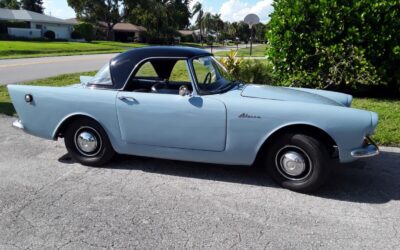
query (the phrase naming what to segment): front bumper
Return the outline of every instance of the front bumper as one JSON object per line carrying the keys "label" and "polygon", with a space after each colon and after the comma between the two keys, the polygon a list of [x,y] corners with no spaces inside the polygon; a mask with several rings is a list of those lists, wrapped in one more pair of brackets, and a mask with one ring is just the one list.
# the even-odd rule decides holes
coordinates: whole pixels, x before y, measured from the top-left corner
{"label": "front bumper", "polygon": [[360,148],[355,149],[351,151],[351,156],[355,158],[360,158],[371,157],[379,154],[379,149],[377,145],[368,137],[366,139],[366,143]]}
{"label": "front bumper", "polygon": [[18,119],[16,120],[12,123],[12,126],[16,128],[21,129],[22,129],[23,131],[24,127],[21,121],[21,120]]}

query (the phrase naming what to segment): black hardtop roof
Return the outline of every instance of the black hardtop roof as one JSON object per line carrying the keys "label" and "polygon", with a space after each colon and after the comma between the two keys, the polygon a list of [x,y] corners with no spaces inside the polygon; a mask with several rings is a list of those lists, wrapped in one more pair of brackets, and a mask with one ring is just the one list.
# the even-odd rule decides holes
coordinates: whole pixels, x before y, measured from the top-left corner
{"label": "black hardtop roof", "polygon": [[132,49],[120,54],[115,58],[122,57],[159,57],[184,57],[188,58],[205,55],[211,55],[211,53],[199,48],[180,46],[147,46],[149,47],[136,48]]}
{"label": "black hardtop roof", "polygon": [[212,54],[202,49],[190,47],[178,46],[151,46],[147,47],[139,48],[132,49],[122,53],[111,59],[110,64],[110,69],[114,87],[118,89],[122,87],[126,81],[135,66],[142,61],[148,58],[160,57],[165,58],[172,58],[176,57],[181,58],[189,58],[201,56],[207,56]]}

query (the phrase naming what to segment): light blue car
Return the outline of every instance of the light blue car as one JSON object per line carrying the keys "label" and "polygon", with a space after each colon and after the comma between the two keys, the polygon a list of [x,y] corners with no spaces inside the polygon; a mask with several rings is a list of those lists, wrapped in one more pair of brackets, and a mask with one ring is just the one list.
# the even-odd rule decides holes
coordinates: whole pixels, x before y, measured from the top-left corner
{"label": "light blue car", "polygon": [[315,190],[328,178],[332,161],[350,162],[358,158],[377,155],[379,151],[370,138],[378,123],[377,113],[351,108],[352,95],[320,90],[246,84],[233,80],[224,67],[207,52],[199,49],[179,47],[148,47],[125,52],[115,57],[93,77],[81,77],[81,83],[65,87],[49,87],[8,85],[8,89],[19,118],[13,125],[33,135],[52,140],[63,138],[69,154],[77,161],[86,165],[101,165],[111,160],[116,153],[179,160],[234,165],[252,165],[256,162],[263,166],[280,185],[299,192],[307,192]]}

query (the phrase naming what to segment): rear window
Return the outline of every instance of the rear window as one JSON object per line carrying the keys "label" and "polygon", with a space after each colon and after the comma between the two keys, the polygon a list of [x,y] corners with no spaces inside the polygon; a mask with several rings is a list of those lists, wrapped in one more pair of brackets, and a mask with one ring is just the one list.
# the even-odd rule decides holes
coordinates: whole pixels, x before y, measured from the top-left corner
{"label": "rear window", "polygon": [[102,67],[97,73],[90,81],[90,84],[105,85],[112,85],[109,63],[108,63]]}

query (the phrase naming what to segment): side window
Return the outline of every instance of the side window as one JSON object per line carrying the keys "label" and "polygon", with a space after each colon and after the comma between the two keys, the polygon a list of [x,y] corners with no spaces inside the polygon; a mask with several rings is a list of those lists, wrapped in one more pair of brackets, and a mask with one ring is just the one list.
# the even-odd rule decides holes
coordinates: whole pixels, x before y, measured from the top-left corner
{"label": "side window", "polygon": [[127,91],[140,92],[163,94],[176,94],[176,95],[184,93],[186,94],[192,92],[192,87],[190,75],[187,66],[186,60],[163,58],[158,59],[156,58],[148,61],[142,64],[131,79],[125,90]]}
{"label": "side window", "polygon": [[184,82],[189,83],[191,82],[188,70],[186,65],[186,61],[182,60],[178,60],[180,61],[177,61],[172,70],[169,80],[171,82]]}
{"label": "side window", "polygon": [[[201,85],[206,84],[210,84],[216,81],[217,76],[214,68],[211,62],[208,58],[199,58],[194,60],[193,61],[193,66],[197,80],[198,84]],[[206,79],[206,77],[211,77],[211,79]]]}
{"label": "side window", "polygon": [[158,77],[158,76],[153,66],[150,62],[146,62],[141,66],[140,67],[135,76],[136,77]]}

